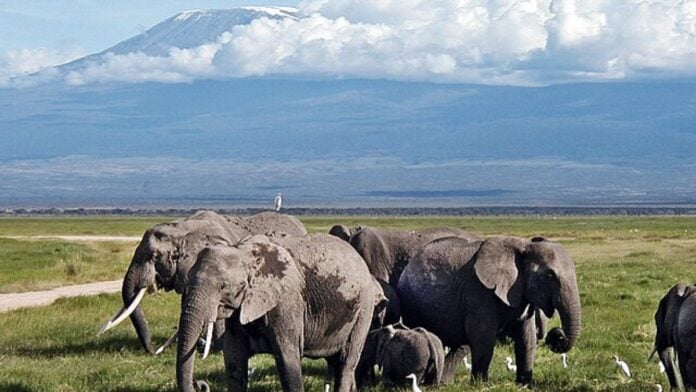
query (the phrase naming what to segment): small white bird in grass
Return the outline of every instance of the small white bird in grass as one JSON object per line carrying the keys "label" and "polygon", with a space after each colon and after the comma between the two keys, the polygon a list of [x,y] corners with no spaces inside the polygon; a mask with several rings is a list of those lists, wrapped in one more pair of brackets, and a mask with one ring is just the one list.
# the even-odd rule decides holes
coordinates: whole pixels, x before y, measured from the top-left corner
{"label": "small white bird in grass", "polygon": [[275,211],[280,211],[280,210],[282,207],[282,194],[280,191],[276,196],[274,201],[274,205]]}
{"label": "small white bird in grass", "polygon": [[465,356],[464,359],[464,365],[467,370],[471,370],[472,369],[472,365],[470,364],[468,360],[468,356]]}
{"label": "small white bird in grass", "polygon": [[562,353],[561,356],[562,361],[563,365],[564,368],[568,368],[568,358],[566,353]]}
{"label": "small white bird in grass", "polygon": [[324,391],[326,392],[330,392],[330,384],[326,383],[328,384],[325,384],[325,388]]}
{"label": "small white bird in grass", "polygon": [[406,379],[410,379],[412,383],[411,387],[411,391],[414,392],[422,392],[422,390],[418,387],[417,382],[417,376],[413,373],[412,373],[407,376],[406,375]]}
{"label": "small white bird in grass", "polygon": [[661,384],[655,384],[656,390],[658,392],[663,392],[663,388]]}
{"label": "small white bird in grass", "polygon": [[615,362],[617,366],[627,378],[631,378],[632,376],[630,369],[627,363],[621,360],[620,360],[618,356],[613,356]]}
{"label": "small white bird in grass", "polygon": [[249,368],[248,371],[248,379],[254,378],[252,377],[255,375],[256,369],[254,368]]}
{"label": "small white bird in grass", "polygon": [[508,370],[511,371],[517,371],[517,367],[514,363],[513,365],[513,360],[510,356],[506,357],[506,365]]}
{"label": "small white bird in grass", "polygon": [[664,373],[666,370],[664,364],[663,365],[662,361],[658,360],[659,370],[660,373]]}

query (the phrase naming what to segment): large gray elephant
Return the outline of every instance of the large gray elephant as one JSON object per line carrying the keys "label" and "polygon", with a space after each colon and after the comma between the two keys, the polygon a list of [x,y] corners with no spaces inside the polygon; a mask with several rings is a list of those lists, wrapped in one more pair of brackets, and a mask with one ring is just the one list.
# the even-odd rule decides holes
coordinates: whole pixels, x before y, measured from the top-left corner
{"label": "large gray elephant", "polygon": [[480,240],[479,236],[457,229],[440,227],[423,229],[415,231],[389,230],[367,227],[359,227],[351,229],[343,225],[336,225],[331,228],[329,233],[350,242],[350,243],[364,259],[370,271],[380,282],[389,301],[385,323],[390,324],[398,322],[401,316],[401,306],[397,291],[397,287],[400,274],[411,259],[422,249],[424,245],[437,238],[449,236],[455,236],[472,240]]}
{"label": "large gray elephant", "polygon": [[538,238],[528,240],[511,237],[495,237],[479,242],[453,237],[434,240],[413,260],[406,266],[398,286],[405,322],[408,326],[421,326],[434,333],[455,353],[466,345],[470,346],[472,357],[472,379],[487,380],[489,367],[492,357],[498,331],[507,329],[512,336],[517,366],[516,382],[524,384],[531,384],[533,365],[537,342],[533,307],[540,309],[549,317],[558,310],[563,329],[555,328],[546,335],[546,343],[553,352],[568,352],[576,343],[581,331],[581,307],[573,260],[560,244]]}
{"label": "large gray elephant", "polygon": [[224,358],[230,391],[247,391],[248,358],[257,353],[270,353],[274,355],[283,391],[303,391],[301,357],[326,358],[334,370],[336,391],[348,392],[356,389],[354,372],[371,323],[376,302],[383,301],[384,298],[358,253],[343,241],[328,235],[314,235],[302,237],[269,238],[264,236],[255,236],[235,246],[215,246],[202,251],[190,273],[190,283],[182,299],[177,358],[177,380],[180,391],[192,391],[195,387],[206,389],[207,385],[201,380],[194,387],[193,374],[196,341],[203,329],[219,319],[226,319]]}
{"label": "large gray elephant", "polygon": [[664,366],[671,387],[680,390],[686,388],[696,388],[696,286],[688,286],[681,283],[672,287],[661,300],[655,315],[656,333],[654,349],[651,359],[655,352]]}
{"label": "large gray elephant", "polygon": [[418,383],[428,385],[438,385],[442,380],[445,354],[442,343],[438,337],[423,328],[408,329],[392,325],[388,325],[382,328],[372,330],[368,336],[358,368],[370,368],[376,365],[382,368],[382,378],[389,385],[404,385],[407,381],[406,376],[412,373],[416,375]]}
{"label": "large gray elephant", "polygon": [[[140,304],[147,288],[152,286],[166,290],[174,290],[181,295],[187,284],[188,271],[195,262],[198,252],[204,248],[219,243],[233,245],[249,235],[271,233],[301,236],[306,235],[306,229],[296,217],[270,212],[265,212],[248,217],[226,216],[210,211],[201,211],[187,218],[170,223],[158,224],[148,229],[137,247],[124,279],[122,290],[123,307],[104,327],[100,333],[114,327],[129,316],[143,348],[151,353],[155,352],[151,340],[151,335]],[[224,323],[219,323],[216,329],[216,339],[220,337],[224,330]]]}

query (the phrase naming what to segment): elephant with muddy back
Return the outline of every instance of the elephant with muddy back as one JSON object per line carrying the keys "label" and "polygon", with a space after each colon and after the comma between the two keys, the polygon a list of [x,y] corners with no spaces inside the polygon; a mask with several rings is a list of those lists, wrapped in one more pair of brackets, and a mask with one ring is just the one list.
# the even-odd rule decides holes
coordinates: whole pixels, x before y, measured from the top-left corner
{"label": "elephant with muddy back", "polygon": [[[137,247],[124,279],[122,289],[123,308],[105,325],[100,334],[117,325],[126,318],[130,318],[143,348],[150,353],[155,353],[152,343],[150,331],[140,304],[148,288],[154,287],[168,291],[173,290],[180,294],[186,289],[188,272],[196,260],[198,253],[207,246],[218,244],[234,245],[247,236],[258,234],[292,235],[301,236],[307,234],[303,225],[296,217],[270,212],[266,212],[247,217],[229,216],[221,215],[211,211],[201,211],[187,218],[168,223],[159,224],[147,229]],[[224,330],[224,323],[219,323],[216,329],[217,347],[221,344],[219,340]],[[174,341],[175,333],[168,342]]]}
{"label": "elephant with muddy back", "polygon": [[[450,354],[461,352],[461,347],[470,346],[472,358],[472,380],[487,380],[498,331],[507,330],[512,337],[517,367],[516,382],[529,385],[533,378],[533,365],[537,343],[534,308],[540,309],[550,318],[556,310],[560,316],[562,329],[554,328],[546,336],[546,344],[553,352],[562,353],[569,351],[577,342],[581,329],[581,307],[573,260],[560,244],[540,238],[526,239],[511,237],[494,237],[479,242],[453,237],[436,240],[426,245],[421,253],[407,265],[399,281],[398,289],[406,325],[424,327],[439,337],[445,345],[452,348]],[[451,379],[459,356],[447,354],[444,379]]]}
{"label": "elephant with muddy back", "polygon": [[199,254],[198,261],[190,272],[190,282],[183,296],[177,352],[177,381],[180,391],[207,390],[207,383],[193,379],[197,338],[206,327],[210,331],[215,320],[226,321],[224,357],[229,391],[246,391],[248,380],[248,359],[256,353],[273,353],[283,391],[303,391],[301,357],[326,358],[334,371],[335,390],[345,392],[356,390],[354,372],[373,317],[373,309],[385,299],[359,255],[345,242],[327,234],[301,237],[268,238],[264,236],[255,236],[234,246],[220,245],[207,248]]}

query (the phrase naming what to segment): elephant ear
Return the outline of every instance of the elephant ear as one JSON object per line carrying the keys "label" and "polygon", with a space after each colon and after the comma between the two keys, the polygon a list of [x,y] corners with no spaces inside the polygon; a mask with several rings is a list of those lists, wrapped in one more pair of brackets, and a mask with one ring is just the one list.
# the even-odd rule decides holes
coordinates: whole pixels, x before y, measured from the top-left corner
{"label": "elephant ear", "polygon": [[520,271],[517,263],[518,259],[523,253],[527,242],[523,239],[495,237],[487,240],[482,243],[477,253],[474,268],[476,275],[481,283],[486,287],[495,291],[496,296],[504,303],[511,307],[516,307],[520,306],[522,301],[524,288],[524,283],[520,277]]}
{"label": "elephant ear", "polygon": [[436,385],[441,382],[444,369],[444,362],[445,358],[444,349],[442,343],[438,337],[423,328],[417,328],[414,330],[424,334],[428,341],[428,346],[430,353],[430,358],[424,374],[424,382],[429,385]]}
{"label": "elephant ear", "polygon": [[241,306],[240,315],[240,323],[244,325],[254,321],[261,317],[274,308],[299,281],[299,272],[296,267],[294,260],[287,250],[267,240],[259,240],[256,235],[249,241],[253,242],[242,247],[249,258],[249,280]]}

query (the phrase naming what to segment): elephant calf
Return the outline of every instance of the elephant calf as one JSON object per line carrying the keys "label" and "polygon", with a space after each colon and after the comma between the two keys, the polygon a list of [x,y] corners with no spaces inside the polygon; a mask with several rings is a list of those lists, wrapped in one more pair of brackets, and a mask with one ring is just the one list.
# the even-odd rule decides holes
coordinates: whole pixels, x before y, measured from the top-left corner
{"label": "elephant calf", "polygon": [[429,385],[436,385],[441,383],[443,374],[445,353],[442,343],[438,337],[423,328],[407,329],[397,329],[392,324],[388,326],[372,331],[367,339],[361,360],[360,368],[370,368],[378,364],[382,369],[382,377],[385,383],[395,385],[402,385],[407,382],[406,376],[412,373],[416,375],[418,383]]}

